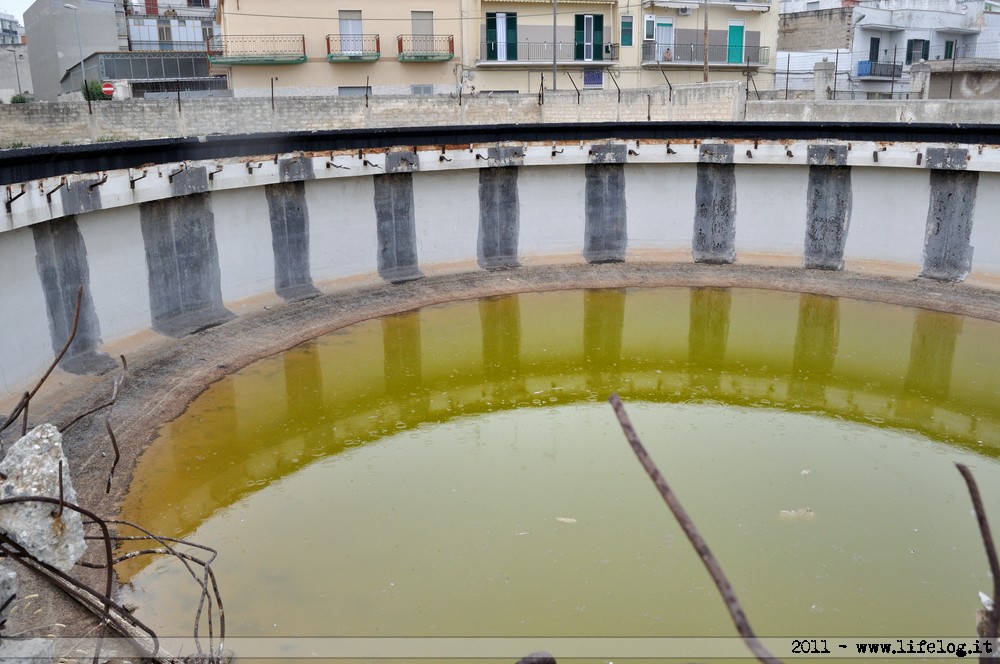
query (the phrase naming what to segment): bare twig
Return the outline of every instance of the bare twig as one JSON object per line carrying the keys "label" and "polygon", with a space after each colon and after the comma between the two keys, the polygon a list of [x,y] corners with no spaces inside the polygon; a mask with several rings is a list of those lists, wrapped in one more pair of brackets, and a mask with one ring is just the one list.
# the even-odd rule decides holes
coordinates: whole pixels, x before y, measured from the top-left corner
{"label": "bare twig", "polygon": [[994,585],[993,592],[994,608],[987,609],[987,628],[986,637],[990,639],[996,639],[1000,630],[1000,608],[997,608],[996,603],[1000,602],[1000,564],[994,542],[986,516],[977,484],[969,468],[963,464],[956,462],[956,467],[962,475],[967,485],[986,552],[988,562]]}
{"label": "bare twig", "polygon": [[760,662],[780,663],[757,638],[750,625],[731,585],[691,519],[649,455],[637,434],[617,394],[612,394],[609,398],[623,431],[635,454],[659,491],[662,497],[681,526],[695,550],[698,554],[722,596],[733,622],[746,645]]}
{"label": "bare twig", "polygon": [[111,486],[115,470],[120,459],[120,452],[114,432],[111,425],[111,414],[118,397],[118,392],[127,375],[127,363],[123,355],[120,357],[122,364],[122,372],[114,381],[111,399],[108,407],[105,413],[105,426],[114,450],[115,456],[108,477],[106,487],[106,493],[110,493]]}
{"label": "bare twig", "polygon": [[[207,546],[181,539],[159,536],[136,524],[122,520],[107,520],[108,525],[123,525],[141,532],[143,536],[114,536],[115,541],[153,541],[159,544],[161,548],[130,552],[113,559],[112,564],[147,554],[169,554],[179,559],[194,580],[201,587],[202,591],[194,621],[194,633],[195,645],[199,655],[203,654],[199,636],[202,610],[207,607],[208,613],[209,645],[210,660],[214,661],[216,657],[215,653],[222,653],[224,649],[225,629],[225,613],[217,581],[211,566],[218,554],[216,550]],[[212,617],[212,595],[219,610],[219,648],[214,648],[214,621]],[[172,543],[206,551],[209,555],[206,561],[178,550]],[[203,573],[200,577],[187,561],[193,562],[203,567]],[[90,563],[79,563],[88,567],[101,567],[101,565]]]}

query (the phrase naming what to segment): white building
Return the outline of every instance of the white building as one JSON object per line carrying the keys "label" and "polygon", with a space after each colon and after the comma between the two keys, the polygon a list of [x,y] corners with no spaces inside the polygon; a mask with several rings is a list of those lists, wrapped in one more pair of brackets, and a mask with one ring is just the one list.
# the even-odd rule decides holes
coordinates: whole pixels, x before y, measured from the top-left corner
{"label": "white building", "polygon": [[782,0],[776,66],[776,87],[780,88],[787,81],[790,89],[813,89],[808,73],[813,64],[825,58],[837,64],[837,97],[873,98],[904,95],[909,88],[909,73],[911,64],[924,60],[933,63],[941,61],[957,62],[964,59],[1000,59],[1000,15],[990,11],[997,3],[985,0],[862,0],[845,6],[843,0]]}

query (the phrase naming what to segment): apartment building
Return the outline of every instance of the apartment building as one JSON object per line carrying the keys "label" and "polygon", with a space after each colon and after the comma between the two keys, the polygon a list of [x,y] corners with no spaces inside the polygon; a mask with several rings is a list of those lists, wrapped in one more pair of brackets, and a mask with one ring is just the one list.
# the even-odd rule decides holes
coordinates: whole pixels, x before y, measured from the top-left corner
{"label": "apartment building", "polygon": [[221,35],[212,41],[209,56],[215,71],[227,72],[234,95],[285,94],[490,94],[536,92],[541,89],[608,89],[733,79],[753,75],[773,79],[772,55],[777,41],[777,0],[432,0],[364,4],[351,1],[288,0],[277,9],[269,0],[219,0]]}
{"label": "apartment building", "polygon": [[[838,72],[837,95],[843,97],[880,98],[891,95],[907,94],[910,87],[910,68],[915,63],[926,60],[937,73],[972,72],[981,77],[985,73],[995,89],[997,64],[1000,59],[1000,15],[991,11],[995,3],[991,0],[862,0],[844,3],[840,0],[784,0],[781,6],[779,36],[779,46],[783,53],[778,59],[777,66],[806,72],[823,57],[834,63]],[[805,80],[802,86],[811,90],[811,81]]]}
{"label": "apartment building", "polygon": [[419,3],[401,2],[372,3],[307,0],[291,0],[279,4],[269,0],[219,0],[221,34],[210,43],[209,58],[214,70],[227,72],[234,95],[243,96],[266,94],[275,87],[282,94],[425,94],[453,92],[461,85],[462,19],[460,0],[423,0]]}

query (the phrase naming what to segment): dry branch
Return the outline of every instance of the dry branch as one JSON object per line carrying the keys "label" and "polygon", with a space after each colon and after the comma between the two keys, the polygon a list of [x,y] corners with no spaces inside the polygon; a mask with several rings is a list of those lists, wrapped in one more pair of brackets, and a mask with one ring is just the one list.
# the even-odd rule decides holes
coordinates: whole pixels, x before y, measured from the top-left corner
{"label": "dry branch", "polygon": [[613,393],[609,399],[625,435],[634,452],[698,554],[722,596],[733,622],[746,645],[759,661],[770,663],[780,663],[757,638],[750,625],[734,591],[717,560],[711,552],[700,533],[646,450],[632,424],[618,395]]}
{"label": "dry branch", "polygon": [[[986,632],[985,636],[995,643],[1000,629],[1000,609],[996,604],[1000,599],[1000,563],[982,502],[978,486],[969,468],[963,464],[956,462],[956,467],[962,475],[967,485],[986,552],[989,566],[994,585],[993,592],[994,607],[987,609]],[[992,657],[988,655],[983,655],[980,659],[984,662]]]}

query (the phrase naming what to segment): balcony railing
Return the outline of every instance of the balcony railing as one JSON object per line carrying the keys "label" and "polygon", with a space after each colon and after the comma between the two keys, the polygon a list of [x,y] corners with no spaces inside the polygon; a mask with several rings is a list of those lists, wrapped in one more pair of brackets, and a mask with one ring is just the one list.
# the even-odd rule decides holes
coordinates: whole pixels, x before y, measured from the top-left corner
{"label": "balcony railing", "polygon": [[860,77],[871,77],[898,78],[902,76],[903,65],[900,63],[896,64],[889,62],[883,62],[867,60],[865,61],[859,61],[857,75]]}
{"label": "balcony railing", "polygon": [[326,36],[328,53],[327,58],[329,62],[374,62],[379,60],[381,54],[380,45],[380,36],[376,34],[331,34]]}
{"label": "balcony railing", "polygon": [[398,35],[397,42],[398,61],[406,62],[448,61],[454,58],[454,35]]}
{"label": "balcony railing", "polygon": [[139,40],[131,39],[131,51],[193,51],[204,52],[206,47],[205,42],[201,41],[177,41]]}
{"label": "balcony railing", "polygon": [[[499,43],[495,41],[481,42],[479,61],[483,63],[513,64],[522,63],[551,63],[553,59],[553,42],[533,42]],[[576,44],[572,42],[559,42],[555,48],[555,58],[557,62],[586,62],[617,61],[619,57],[619,43],[591,44]]]}
{"label": "balcony railing", "polygon": [[306,63],[304,34],[297,35],[244,35],[216,36],[209,40],[208,47],[209,60],[213,64],[218,65],[291,64]]}
{"label": "balcony railing", "polygon": [[[664,65],[682,65],[687,66],[703,64],[705,56],[705,48],[702,44],[680,43],[671,44],[652,42],[645,42],[642,46],[642,59],[644,64],[658,63]],[[708,61],[711,66],[759,66],[768,64],[770,47],[762,46],[708,45]]]}

